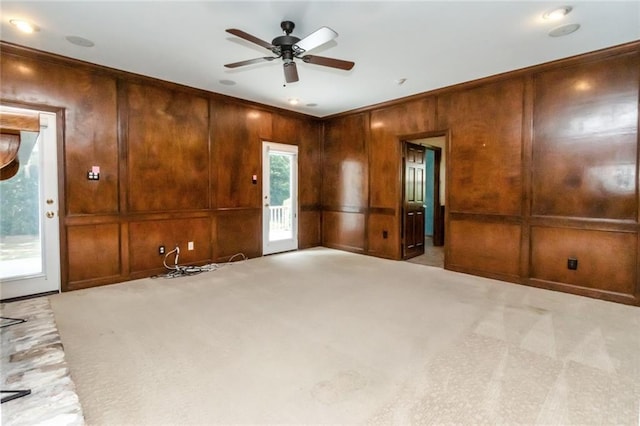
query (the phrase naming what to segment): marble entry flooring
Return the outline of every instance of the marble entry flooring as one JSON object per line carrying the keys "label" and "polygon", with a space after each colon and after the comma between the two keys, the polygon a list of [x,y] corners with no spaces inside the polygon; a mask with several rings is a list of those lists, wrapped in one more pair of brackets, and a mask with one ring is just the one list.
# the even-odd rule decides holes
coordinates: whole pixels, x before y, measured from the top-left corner
{"label": "marble entry flooring", "polygon": [[443,268],[444,266],[444,246],[434,246],[432,237],[425,236],[425,254],[406,260],[412,263]]}
{"label": "marble entry flooring", "polygon": [[[26,319],[26,322],[3,327],[0,331],[2,348],[1,357],[1,390],[32,390],[29,395],[8,401],[2,404],[0,418],[2,424],[15,426],[40,424],[57,425],[85,425],[82,409],[66,362],[63,348],[48,297],[41,297],[22,301],[0,304],[1,317]],[[2,320],[2,326],[11,322]],[[10,394],[2,393],[3,398]]]}

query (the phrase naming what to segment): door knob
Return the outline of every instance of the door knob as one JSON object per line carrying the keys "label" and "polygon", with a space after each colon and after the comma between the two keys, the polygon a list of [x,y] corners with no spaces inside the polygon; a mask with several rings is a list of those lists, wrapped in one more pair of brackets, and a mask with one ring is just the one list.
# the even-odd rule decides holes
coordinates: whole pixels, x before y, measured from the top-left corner
{"label": "door knob", "polygon": [[265,207],[269,207],[269,204],[267,203],[266,202]]}
{"label": "door knob", "polygon": [[50,211],[46,213],[47,218],[53,218],[55,214],[53,213],[55,212]]}
{"label": "door knob", "polygon": [[47,198],[46,203],[50,205],[51,203],[52,205],[54,201],[53,200],[53,199],[48,199]]}

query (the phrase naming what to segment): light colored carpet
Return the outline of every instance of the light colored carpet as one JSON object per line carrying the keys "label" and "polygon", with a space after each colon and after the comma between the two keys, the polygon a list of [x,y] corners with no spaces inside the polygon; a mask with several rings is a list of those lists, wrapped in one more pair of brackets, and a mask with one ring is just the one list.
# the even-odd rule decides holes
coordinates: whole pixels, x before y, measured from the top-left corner
{"label": "light colored carpet", "polygon": [[470,276],[425,266],[387,260],[319,248],[250,260],[191,278],[142,280],[51,296],[51,300],[73,378],[88,424],[332,423],[425,424],[638,424],[640,391],[640,309],[627,306]]}

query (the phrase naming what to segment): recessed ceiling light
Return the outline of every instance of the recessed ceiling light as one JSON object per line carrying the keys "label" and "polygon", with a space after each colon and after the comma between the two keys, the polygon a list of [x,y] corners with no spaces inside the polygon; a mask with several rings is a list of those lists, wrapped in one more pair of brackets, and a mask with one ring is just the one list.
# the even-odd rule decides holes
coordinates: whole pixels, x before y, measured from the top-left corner
{"label": "recessed ceiling light", "polygon": [[319,104],[315,103],[309,103],[305,105],[308,107],[315,107]]}
{"label": "recessed ceiling light", "polygon": [[557,20],[561,19],[573,10],[571,6],[563,6],[548,11],[546,12],[542,15],[543,19],[548,20]]}
{"label": "recessed ceiling light", "polygon": [[551,37],[559,37],[568,35],[576,31],[580,28],[580,24],[566,24],[568,25],[564,25],[554,28],[547,34]]}
{"label": "recessed ceiling light", "polygon": [[398,85],[403,85],[407,80],[407,78],[401,78],[399,79],[398,79],[394,82]]}
{"label": "recessed ceiling light", "polygon": [[223,85],[232,86],[236,84],[236,82],[232,80],[224,79],[223,80],[219,80],[219,83]]}
{"label": "recessed ceiling light", "polygon": [[295,98],[290,98],[289,100],[288,98],[288,103],[292,105],[297,105],[299,102],[299,100]]}
{"label": "recessed ceiling light", "polygon": [[92,47],[95,45],[92,41],[82,37],[77,36],[73,36],[69,35],[71,36],[66,36],[65,39],[72,44],[83,47]]}
{"label": "recessed ceiling light", "polygon": [[9,21],[11,24],[21,31],[25,33],[31,33],[39,31],[39,27],[38,27],[34,24],[24,20],[18,19],[13,19]]}

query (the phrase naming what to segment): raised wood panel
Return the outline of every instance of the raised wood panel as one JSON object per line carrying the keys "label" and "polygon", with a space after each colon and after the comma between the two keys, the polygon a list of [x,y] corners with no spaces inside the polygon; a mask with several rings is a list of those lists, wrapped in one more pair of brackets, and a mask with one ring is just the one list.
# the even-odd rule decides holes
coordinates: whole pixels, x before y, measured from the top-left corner
{"label": "raised wood panel", "polygon": [[[399,220],[395,214],[380,214],[370,213],[368,216],[367,239],[368,243],[368,254],[386,258],[399,259],[400,255],[399,249],[400,245],[400,234],[398,231]],[[386,230],[386,237],[383,235]]]}
{"label": "raised wood panel", "polygon": [[[129,229],[130,268],[132,273],[163,268],[164,255],[159,255],[158,246],[164,245],[167,253],[177,246],[180,248],[179,265],[192,264],[198,262],[206,262],[211,260],[211,222],[208,217],[187,219],[129,222]],[[171,266],[176,258],[172,255],[166,259]],[[188,250],[188,244],[191,240],[194,244],[194,250]]]}
{"label": "raised wood panel", "polygon": [[[0,95],[4,101],[13,101],[44,106],[65,108],[64,139],[64,149],[66,209],[66,215],[83,214],[109,214],[118,212],[118,157],[116,103],[116,78],[84,68],[60,65],[4,53],[0,57]],[[93,166],[100,166],[100,181],[87,181],[87,172]]]}
{"label": "raised wood panel", "polygon": [[[244,106],[212,101],[211,135],[213,152],[213,176],[217,199],[217,207],[222,208],[252,207],[257,209],[261,204],[262,181],[261,176],[261,159],[262,141],[272,140],[272,114],[267,112],[253,109]],[[253,185],[252,180],[253,175],[258,175],[258,182]]]}
{"label": "raised wood panel", "polygon": [[401,146],[398,139],[407,135],[427,132],[436,130],[435,116],[436,108],[436,102],[434,96],[382,109],[371,110],[370,129],[369,170],[370,206],[396,208],[400,196],[398,192],[399,186],[395,185],[400,180]]}
{"label": "raised wood panel", "polygon": [[446,94],[438,98],[438,115],[441,127],[450,129],[448,171],[448,211],[484,214],[520,215],[522,194],[522,147],[523,99],[524,85],[522,79],[514,79],[487,85],[464,91]]}
{"label": "raised wood panel", "polygon": [[359,114],[334,120],[325,124],[325,131],[323,151],[323,184],[322,201],[325,206],[367,207],[368,201],[368,192],[367,171],[368,163],[365,132],[366,128],[366,118],[364,114]]}
{"label": "raised wood panel", "polygon": [[127,122],[128,182],[127,189],[129,211],[137,212],[205,209],[209,207],[209,179],[208,100],[197,96],[150,85],[130,84],[127,87]]}
{"label": "raised wood panel", "polygon": [[[631,295],[637,292],[637,257],[638,238],[636,233],[608,232],[580,229],[545,227],[531,227],[531,278],[616,293]],[[578,270],[569,270],[567,266],[568,257],[578,259]]]}
{"label": "raised wood panel", "polygon": [[298,228],[299,240],[298,244],[300,249],[314,247],[322,244],[321,232],[321,221],[322,213],[319,211],[301,211],[298,216],[299,217]]}
{"label": "raised wood panel", "polygon": [[449,224],[447,242],[447,267],[466,272],[513,279],[518,279],[519,273],[521,226],[517,224],[496,222],[452,219]]}
{"label": "raised wood panel", "polygon": [[356,213],[334,212],[324,211],[322,219],[323,239],[323,245],[329,247],[342,249],[359,252],[364,251],[365,231],[365,215],[360,213]]}
{"label": "raised wood panel", "polygon": [[534,215],[568,216],[573,217],[613,219],[636,219],[638,206],[637,195],[638,96],[640,80],[640,55],[635,54],[541,73],[535,76],[535,90],[532,188],[533,192],[532,211]]}
{"label": "raised wood panel", "polygon": [[216,233],[217,239],[215,253],[216,261],[226,260],[230,257],[238,253],[242,253],[249,257],[257,257],[262,255],[262,224],[261,209],[247,209],[245,210],[238,210],[218,212],[216,219]]}
{"label": "raised wood panel", "polygon": [[69,284],[65,287],[63,282],[63,290],[85,287],[80,282],[88,280],[107,277],[117,277],[121,274],[120,251],[120,229],[117,223],[67,227],[68,261],[68,270]]}

